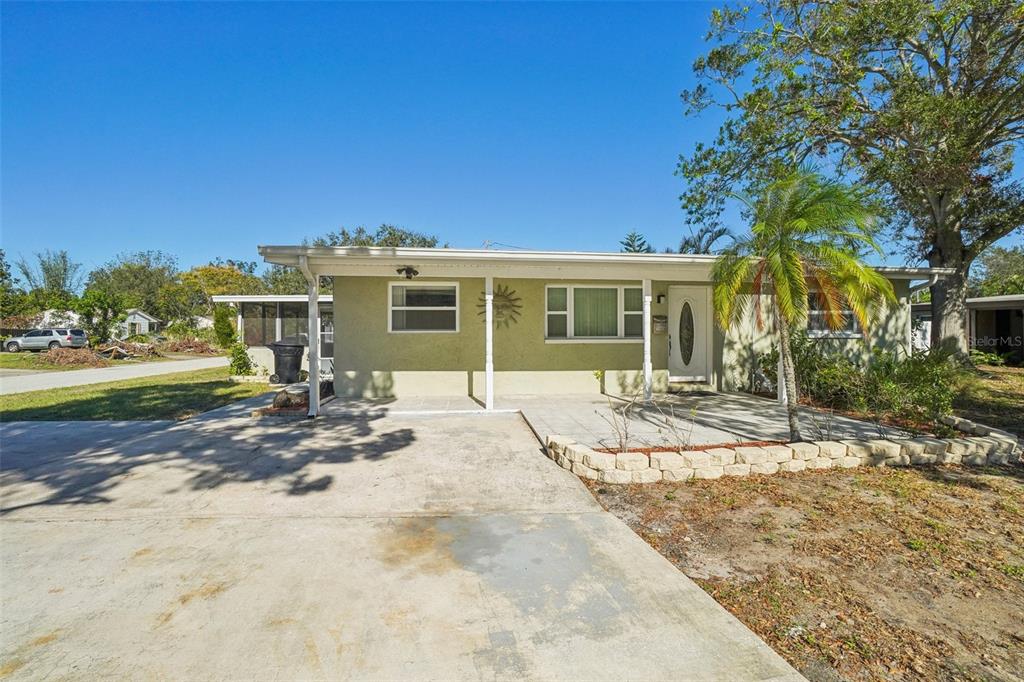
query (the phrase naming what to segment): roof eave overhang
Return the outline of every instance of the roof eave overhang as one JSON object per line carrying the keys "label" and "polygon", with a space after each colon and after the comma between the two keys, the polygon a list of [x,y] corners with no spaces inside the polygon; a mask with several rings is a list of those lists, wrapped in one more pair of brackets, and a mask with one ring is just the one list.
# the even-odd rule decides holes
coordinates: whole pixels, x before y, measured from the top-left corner
{"label": "roof eave overhang", "polygon": [[416,269],[421,277],[482,277],[487,275],[524,278],[571,277],[591,279],[688,278],[707,278],[715,256],[686,256],[659,254],[627,254],[466,250],[450,249],[406,249],[398,248],[261,246],[258,251],[268,263],[297,267],[301,257],[305,257],[310,270],[320,275],[337,276],[396,276],[397,269],[410,266]]}
{"label": "roof eave overhang", "polygon": [[[459,249],[349,247],[260,246],[258,251],[267,263],[298,267],[303,256],[310,270],[318,275],[335,276],[395,276],[398,268],[413,266],[419,273],[418,277],[468,277],[499,276],[533,278],[639,279],[702,280],[709,278],[711,269],[717,257],[713,255],[596,253],[590,252],[504,251]],[[875,268],[889,279],[921,280],[951,275],[955,270],[939,268],[907,268],[886,266]]]}

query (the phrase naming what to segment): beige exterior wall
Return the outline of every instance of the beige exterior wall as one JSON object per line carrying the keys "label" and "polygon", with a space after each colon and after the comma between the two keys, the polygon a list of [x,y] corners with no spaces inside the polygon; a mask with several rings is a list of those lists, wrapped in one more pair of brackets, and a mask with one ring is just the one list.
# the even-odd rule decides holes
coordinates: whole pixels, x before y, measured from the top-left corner
{"label": "beige exterior wall", "polygon": [[749,390],[758,356],[772,351],[774,337],[774,326],[771,314],[770,297],[764,295],[761,300],[763,319],[763,325],[759,328],[754,311],[753,296],[747,296],[748,312],[724,331],[715,325],[714,345],[715,349],[713,361],[716,375],[718,379],[717,386],[720,390],[729,391]]}
{"label": "beige exterior wall", "polygon": [[[338,395],[385,397],[404,395],[484,395],[484,326],[481,318],[484,277],[443,280],[416,278],[416,282],[457,281],[459,285],[459,331],[455,333],[388,333],[388,282],[403,280],[380,277],[336,277],[334,284],[335,335],[335,389]],[[640,281],[511,279],[495,278],[494,284],[509,287],[522,300],[518,322],[494,329],[495,395],[602,392],[631,395],[641,389],[643,344],[639,340],[607,343],[551,343],[544,340],[545,288],[547,284],[599,284],[640,286]],[[724,333],[715,328],[711,352],[712,386],[726,391],[747,388],[755,356],[772,348],[771,329],[757,330],[751,316]],[[905,282],[895,282],[902,306],[873,332],[873,342],[886,345],[906,344],[909,332],[908,289]],[[668,390],[667,334],[655,332],[651,341],[656,390]],[[673,285],[708,285],[704,282],[680,281],[652,281],[652,315],[668,315],[668,286]],[[865,353],[860,340],[844,340],[840,345],[848,353]]]}
{"label": "beige exterior wall", "polygon": [[[758,356],[770,352],[775,342],[774,327],[770,314],[770,297],[762,297],[762,304],[766,320],[762,330],[758,328],[753,314],[748,314],[724,333],[716,328],[715,337],[716,354],[715,361],[720,390],[731,391],[749,390],[751,384],[752,372]],[[817,342],[862,364],[869,359],[873,347],[890,351],[897,350],[910,351],[911,310],[910,305],[910,283],[905,280],[896,280],[892,282],[897,298],[897,304],[889,309],[870,329],[868,343],[860,336],[853,338],[819,338]]]}

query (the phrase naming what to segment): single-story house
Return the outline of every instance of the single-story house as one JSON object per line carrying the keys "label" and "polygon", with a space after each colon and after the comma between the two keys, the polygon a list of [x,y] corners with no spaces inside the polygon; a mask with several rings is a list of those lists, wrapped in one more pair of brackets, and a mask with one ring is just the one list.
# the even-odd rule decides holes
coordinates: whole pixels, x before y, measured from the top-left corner
{"label": "single-story house", "polygon": [[[966,298],[967,317],[964,332],[970,348],[1006,356],[1009,362],[1016,364],[1024,363],[1024,294]],[[912,303],[912,320],[915,348],[926,348],[930,345],[931,327],[931,304],[927,302]]]}
{"label": "single-story house", "polygon": [[160,320],[136,307],[127,311],[125,320],[119,324],[113,335],[117,339],[122,339],[136,335],[145,335],[158,330]]}
{"label": "single-story house", "polygon": [[[598,253],[411,248],[260,246],[259,251],[265,262],[299,268],[309,283],[305,316],[295,297],[229,297],[236,303],[245,341],[252,345],[306,330],[306,336],[319,338],[308,348],[309,375],[318,375],[324,353],[332,362],[335,394],[345,396],[470,395],[491,410],[495,395],[596,392],[628,394],[695,388],[735,391],[751,385],[758,355],[770,350],[773,337],[770,329],[758,330],[752,318],[723,332],[713,323],[710,274],[716,255]],[[878,267],[892,281],[899,301],[870,332],[869,343],[877,348],[911,348],[910,298],[912,282],[944,276],[950,271],[928,268]],[[841,332],[826,331],[820,315],[811,312],[810,331],[841,352],[863,356],[870,351],[854,320]],[[333,278],[333,294],[322,308],[317,283],[321,277]],[[315,397],[309,414],[319,411]]]}

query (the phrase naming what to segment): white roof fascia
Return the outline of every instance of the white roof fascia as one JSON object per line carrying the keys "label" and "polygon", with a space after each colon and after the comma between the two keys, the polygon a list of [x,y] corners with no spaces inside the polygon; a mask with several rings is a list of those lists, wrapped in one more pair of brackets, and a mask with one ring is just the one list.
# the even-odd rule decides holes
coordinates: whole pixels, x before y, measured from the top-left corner
{"label": "white roof fascia", "polygon": [[969,304],[994,304],[1007,303],[1011,304],[1018,303],[1024,303],[1024,294],[1012,294],[1010,295],[1003,295],[967,298],[966,301]]}
{"label": "white roof fascia", "polygon": [[[396,267],[409,265],[419,270],[419,276],[424,278],[462,276],[473,277],[492,276],[547,278],[616,279],[661,279],[673,281],[705,281],[709,279],[711,267],[718,257],[714,255],[668,254],[642,254],[542,251],[511,251],[468,249],[345,247],[259,246],[259,253],[269,263],[297,267],[300,256],[304,256],[311,270],[318,274],[332,276],[397,276]],[[921,280],[953,274],[954,269],[880,266],[874,269],[891,279]]]}
{"label": "white roof fascia", "polygon": [[[231,294],[227,295],[212,295],[211,300],[216,303],[265,302],[308,302],[308,296],[304,294],[289,295],[275,294],[236,295]],[[333,302],[333,296],[329,294],[321,294],[317,297],[321,303],[325,302],[329,303]]]}

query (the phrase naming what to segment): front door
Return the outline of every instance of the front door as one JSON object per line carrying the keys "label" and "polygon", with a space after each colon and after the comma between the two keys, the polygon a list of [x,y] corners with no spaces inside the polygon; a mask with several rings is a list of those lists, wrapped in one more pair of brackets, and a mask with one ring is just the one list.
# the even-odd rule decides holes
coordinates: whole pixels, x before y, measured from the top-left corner
{"label": "front door", "polygon": [[670,381],[709,382],[710,296],[710,287],[698,286],[670,286],[668,296],[669,307],[668,334],[669,367]]}

